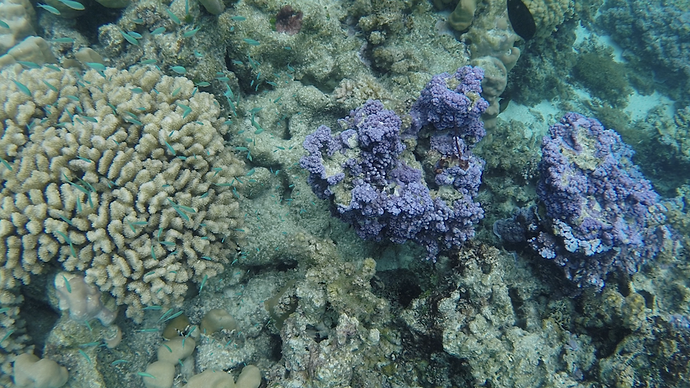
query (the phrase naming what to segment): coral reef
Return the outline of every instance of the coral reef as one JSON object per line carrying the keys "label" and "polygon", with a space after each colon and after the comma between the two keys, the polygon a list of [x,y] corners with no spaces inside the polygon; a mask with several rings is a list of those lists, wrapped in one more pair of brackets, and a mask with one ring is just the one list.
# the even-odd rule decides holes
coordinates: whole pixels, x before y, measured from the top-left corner
{"label": "coral reef", "polygon": [[[544,282],[525,276],[529,269],[491,246],[469,246],[457,254],[444,270],[443,280],[427,294],[413,300],[399,315],[410,333],[405,348],[417,347],[418,358],[427,351],[436,354],[427,361],[422,358],[415,362],[432,362],[435,368],[443,368],[444,364],[461,363],[462,369],[438,374],[429,371],[424,377],[427,381],[421,386],[478,386],[489,385],[493,387],[536,386],[580,386],[580,379],[594,367],[594,350],[587,335],[577,335],[568,331],[569,326],[560,320],[558,312],[538,296],[549,287]],[[566,310],[572,308],[563,295],[552,295],[551,303],[563,303]],[[443,352],[429,344],[440,342]]]}
{"label": "coral reef", "polygon": [[346,261],[339,255],[333,242],[300,233],[292,236],[293,246],[289,250],[298,263],[290,268],[264,271],[262,276],[249,276],[245,271],[237,269],[227,276],[213,283],[224,298],[197,298],[191,307],[190,319],[192,323],[218,309],[223,309],[234,317],[237,325],[235,329],[202,334],[197,344],[197,367],[202,370],[225,370],[234,369],[251,360],[258,360],[257,365],[272,383],[287,386],[307,386],[314,384],[325,386],[347,386],[362,367],[391,362],[391,354],[397,351],[397,345],[384,337],[381,333],[391,318],[387,302],[371,292],[371,282],[375,274],[376,261],[370,259]]}
{"label": "coral reef", "polygon": [[687,8],[679,4],[657,0],[652,2],[636,0],[606,0],[597,19],[597,25],[609,33],[622,48],[628,51],[628,59],[643,69],[657,80],[655,87],[670,94],[684,105],[688,102],[687,90],[690,84],[690,32],[687,28],[690,18]]}
{"label": "coral reef", "polygon": [[690,105],[677,110],[673,118],[673,122],[658,126],[659,142],[668,146],[671,150],[673,156],[681,161],[685,163],[690,163]]}
{"label": "coral reef", "polygon": [[[632,162],[632,149],[621,141],[620,137],[615,131],[606,129],[597,121],[575,113],[567,113],[558,124],[551,126],[542,143],[542,158],[539,165],[540,177],[537,193],[545,208],[545,218],[530,210],[522,209],[513,219],[497,224],[497,233],[513,243],[525,237],[540,256],[553,261],[564,269],[566,276],[580,286],[593,286],[601,288],[608,273],[617,270],[630,274],[636,272],[641,264],[657,256],[671,238],[671,232],[665,225],[665,209],[660,203],[658,195]],[[509,237],[501,229],[508,231],[513,223],[519,224],[517,237]]]}
{"label": "coral reef", "polygon": [[667,212],[667,216],[669,223],[678,233],[685,247],[690,247],[690,185],[684,185],[677,189],[677,195],[668,205],[669,211]]}
{"label": "coral reef", "polygon": [[427,185],[412,155],[402,155],[405,148],[401,140],[402,120],[392,112],[384,109],[381,102],[371,101],[351,112],[350,116],[343,120],[344,132],[332,135],[329,127],[322,126],[305,139],[304,147],[310,154],[301,159],[300,165],[310,173],[309,181],[317,197],[332,200],[334,214],[355,227],[360,237],[379,240],[386,239],[396,243],[412,240],[426,247],[429,259],[434,259],[440,251],[458,247],[474,234],[473,226],[484,214],[474,199],[480,182],[483,162],[471,154],[471,147],[485,135],[479,116],[487,108],[487,102],[480,98],[482,73],[480,69],[465,67],[458,70],[454,76],[446,74],[435,76],[423,90],[410,112],[412,123],[408,136],[428,141],[425,161],[433,170],[433,192]]}
{"label": "coral reef", "polygon": [[[534,36],[524,42],[502,0],[349,0],[345,1],[209,0],[79,0],[75,2],[52,0],[34,6],[23,0],[0,0],[0,40],[9,50],[0,59],[0,179],[0,386],[14,387],[11,362],[33,353],[69,370],[68,387],[208,387],[388,387],[549,386],[592,387],[681,386],[688,378],[687,358],[690,327],[690,267],[681,245],[690,243],[687,137],[689,116],[681,71],[664,75],[683,53],[688,0],[671,3],[656,0],[632,10],[619,0],[610,0],[599,22],[622,10],[614,39],[623,39],[623,53],[613,51],[591,26],[600,0],[509,0],[508,6],[521,3],[534,19]],[[539,169],[539,141],[554,118],[574,109],[598,118],[638,152],[635,161],[659,195],[632,165],[630,148],[594,121],[581,117],[555,125]],[[645,115],[638,103],[654,90],[672,92],[681,102],[671,109],[658,93],[644,99],[660,105]],[[561,259],[545,260],[530,248],[547,250],[538,233],[549,234]],[[540,205],[509,224],[493,222],[535,202]],[[640,37],[622,37],[627,29],[646,28]],[[638,90],[624,111],[628,83]],[[584,182],[587,190],[575,194],[567,184]],[[591,91],[591,100],[577,89],[577,82]],[[499,251],[496,233],[511,252]],[[440,74],[470,64],[482,67]],[[116,315],[116,300],[130,316]],[[540,106],[508,105],[509,100]],[[653,60],[663,64],[653,73]]]}
{"label": "coral reef", "polygon": [[152,68],[139,68],[131,72],[112,69],[87,71],[83,76],[67,70],[46,68],[23,70],[18,66],[3,71],[0,93],[5,108],[0,115],[5,124],[2,139],[3,210],[0,214],[2,257],[3,290],[29,283],[31,274],[46,272],[46,262],[57,262],[67,271],[85,271],[87,281],[112,294],[119,304],[127,304],[127,316],[140,320],[145,305],[179,303],[187,292],[189,281],[200,282],[219,273],[236,247],[233,241],[238,226],[237,203],[230,186],[243,167],[223,146],[221,134],[224,130],[217,105],[211,95],[196,92],[191,80],[167,77]]}
{"label": "coral reef", "polygon": [[2,20],[8,27],[2,27],[0,35],[0,55],[6,54],[10,49],[27,37],[35,34],[35,12],[31,4],[28,0],[3,0],[0,4],[0,15],[2,15]]}
{"label": "coral reef", "polygon": [[477,0],[459,0],[456,7],[453,11],[448,18],[448,22],[451,27],[457,31],[462,31],[467,30],[472,23],[474,19],[474,15],[476,10],[477,4]]}
{"label": "coral reef", "polygon": [[46,358],[40,359],[34,355],[29,353],[25,353],[17,357],[14,364],[13,380],[18,387],[49,388],[59,388],[66,384],[69,375],[66,368],[57,364],[55,361]]}
{"label": "coral reef", "polygon": [[[429,33],[429,28],[435,24],[436,16],[431,10],[431,2],[417,0],[395,1],[386,0],[373,2],[365,1],[355,1],[347,9],[347,17],[354,20],[353,31],[361,30],[365,41],[359,48],[358,56],[374,74],[389,74],[392,89],[403,88],[406,93],[401,99],[410,97],[418,93],[427,81],[429,76],[460,67],[467,64],[469,60],[466,45],[454,39],[452,35],[447,33]],[[353,73],[346,76],[356,79],[359,74]],[[379,77],[380,81],[384,81],[386,77]],[[357,106],[347,107],[352,109]]]}
{"label": "coral reef", "polygon": [[33,353],[35,347],[27,333],[25,321],[19,315],[20,309],[25,299],[22,295],[17,295],[7,290],[0,290],[0,305],[3,306],[0,310],[0,385],[6,386],[10,386],[13,369],[12,362],[20,355],[24,353]]}
{"label": "coral reef", "polygon": [[109,325],[114,321],[117,314],[117,309],[108,309],[102,301],[101,292],[93,285],[87,284],[82,276],[78,275],[61,272],[56,275],[54,284],[59,302],[58,306],[62,311],[69,310],[70,318],[76,321],[86,322],[97,318],[104,325]]}
{"label": "coral reef", "polygon": [[484,113],[483,118],[484,124],[488,129],[495,127],[495,120],[500,112],[499,98],[506,88],[509,73],[519,59],[521,50],[515,43],[520,39],[510,26],[505,2],[494,0],[480,3],[476,12],[477,16],[467,32],[461,35],[470,42],[468,49],[471,54],[471,65],[483,68],[484,76],[482,83],[482,97],[489,101],[489,106]]}
{"label": "coral reef", "polygon": [[628,83],[626,76],[626,69],[625,65],[615,62],[611,55],[602,55],[594,53],[584,53],[579,55],[573,68],[573,72],[576,77],[593,95],[606,101],[615,107],[622,108],[626,106],[628,102],[628,96],[631,94],[632,90]]}
{"label": "coral reef", "polygon": [[530,136],[528,126],[516,120],[506,121],[499,119],[496,127],[488,133],[477,146],[473,152],[487,162],[482,177],[482,184],[478,200],[485,211],[485,217],[479,226],[478,237],[481,241],[488,241],[481,236],[482,232],[492,235],[491,227],[496,220],[509,217],[516,208],[528,206],[536,200],[536,184],[538,176],[537,166],[541,156],[539,152],[539,144],[541,137],[533,133]]}
{"label": "coral reef", "polygon": [[291,6],[285,5],[277,14],[275,20],[275,27],[277,32],[285,33],[289,35],[293,35],[297,33],[301,30],[303,14],[302,11],[296,10],[298,11],[293,10]]}
{"label": "coral reef", "polygon": [[636,162],[646,177],[652,181],[658,193],[666,197],[673,197],[676,193],[676,189],[689,182],[686,172],[690,167],[690,154],[688,150],[688,136],[690,132],[690,109],[683,107],[676,108],[674,114],[671,107],[660,105],[649,110],[645,116],[631,122],[626,116],[602,107],[593,107],[594,111],[603,113],[605,119],[613,124],[625,142],[634,146],[636,153]]}
{"label": "coral reef", "polygon": [[[529,13],[533,21],[533,30],[529,36],[522,36],[524,39],[543,38],[552,34],[554,30],[566,20],[572,18],[575,13],[575,1],[567,0],[522,0],[521,2]],[[509,6],[507,10],[513,11],[519,8]],[[511,14],[511,23],[515,19],[515,15]],[[516,31],[521,29],[516,27]]]}

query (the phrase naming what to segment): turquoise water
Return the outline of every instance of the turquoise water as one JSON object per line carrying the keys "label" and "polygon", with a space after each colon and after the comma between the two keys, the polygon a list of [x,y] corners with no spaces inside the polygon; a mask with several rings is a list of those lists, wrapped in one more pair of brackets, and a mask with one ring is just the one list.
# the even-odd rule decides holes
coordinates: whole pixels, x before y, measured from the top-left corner
{"label": "turquoise water", "polygon": [[[0,158],[0,242],[0,386],[139,387],[208,387],[212,386],[265,387],[684,387],[689,376],[690,316],[687,256],[690,153],[690,5],[685,1],[590,0],[585,2],[495,1],[362,1],[299,0],[288,4],[274,1],[45,1],[0,0]],[[578,112],[615,131],[636,155],[619,163],[628,172],[636,166],[658,195],[643,212],[630,197],[623,202],[644,213],[643,243],[635,245],[633,232],[609,248],[614,254],[577,256],[577,248],[566,249],[569,261],[550,260],[534,241],[510,240],[494,226],[517,210],[533,207],[541,231],[570,242],[540,195],[542,139],[567,112]],[[371,99],[378,100],[400,120],[395,133],[404,147],[395,160],[417,171],[426,196],[449,202],[467,200],[483,209],[482,219],[466,219],[467,240],[449,242],[433,234],[450,223],[429,223],[424,212],[403,221],[390,210],[362,221],[360,209],[345,210],[359,181],[342,163],[367,157],[364,137],[343,137],[346,151],[323,155],[324,179],[345,171],[344,180],[331,184],[328,196],[301,165],[305,140],[323,124],[336,134],[356,127],[353,111]],[[482,68],[483,125],[487,135],[475,143],[451,130],[452,154],[439,154],[430,123],[413,133],[415,103],[432,76],[470,65]],[[434,177],[450,167],[466,171],[483,163],[478,192],[442,187]],[[568,272],[575,261],[602,280],[593,286]],[[603,162],[594,154],[572,159],[580,171],[593,171]],[[399,198],[407,185],[389,180],[380,190],[381,198]],[[360,238],[362,230],[384,224],[378,237]],[[615,226],[632,225],[637,214],[625,213]],[[596,139],[576,136],[583,148],[596,148]],[[466,91],[459,94],[475,107],[481,97]],[[591,215],[609,209],[589,198]],[[421,194],[406,204],[412,209],[423,201]],[[657,247],[643,260],[634,259],[651,246]],[[390,146],[373,163],[380,167]],[[431,254],[432,239],[442,247]]]}

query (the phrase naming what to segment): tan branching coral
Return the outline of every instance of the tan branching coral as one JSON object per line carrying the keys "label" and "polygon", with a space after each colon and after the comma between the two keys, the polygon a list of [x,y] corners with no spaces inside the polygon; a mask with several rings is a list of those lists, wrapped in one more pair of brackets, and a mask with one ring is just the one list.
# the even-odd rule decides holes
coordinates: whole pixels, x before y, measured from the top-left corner
{"label": "tan branching coral", "polygon": [[235,239],[240,220],[233,185],[235,176],[243,173],[243,164],[224,148],[222,134],[226,129],[221,118],[219,105],[210,94],[198,92],[191,81],[182,77],[168,77],[152,67],[122,71],[114,69],[91,70],[83,74],[57,68],[23,69],[15,66],[0,72],[0,158],[0,177],[4,184],[0,194],[0,290],[28,283],[31,275],[43,272],[47,262],[58,262],[66,271],[83,271],[87,282],[113,294],[119,304],[127,304],[127,315],[139,320],[144,305],[168,305],[181,302],[191,281],[199,283],[218,274],[236,249]]}

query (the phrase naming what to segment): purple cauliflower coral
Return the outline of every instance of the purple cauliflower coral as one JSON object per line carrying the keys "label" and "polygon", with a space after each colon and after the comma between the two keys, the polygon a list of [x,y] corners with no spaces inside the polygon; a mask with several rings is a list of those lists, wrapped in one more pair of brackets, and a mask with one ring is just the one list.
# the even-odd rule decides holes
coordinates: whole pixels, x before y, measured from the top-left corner
{"label": "purple cauliflower coral", "polygon": [[412,129],[413,134],[417,135],[424,126],[431,126],[438,131],[449,130],[466,142],[474,144],[485,136],[485,131],[480,116],[488,108],[488,102],[481,97],[481,84],[484,74],[482,68],[466,66],[458,69],[453,76],[446,73],[435,75],[422,91],[419,97],[411,109],[410,114],[413,120]]}
{"label": "purple cauliflower coral", "polygon": [[377,241],[388,240],[397,243],[413,241],[425,247],[428,254],[427,258],[434,260],[439,252],[456,248],[474,235],[474,226],[483,216],[483,210],[474,200],[480,184],[484,162],[471,153],[471,146],[485,134],[479,117],[488,105],[480,96],[481,69],[467,67],[458,70],[452,82],[456,85],[449,89],[446,82],[452,78],[446,74],[435,77],[426,87],[411,113],[414,123],[412,130],[413,136],[425,136],[430,139],[429,165],[434,166],[433,176],[426,180],[422,169],[409,165],[419,163],[401,141],[401,120],[396,114],[384,108],[382,102],[370,100],[341,121],[345,130],[334,135],[326,125],[307,136],[303,144],[308,153],[299,164],[310,173],[308,180],[317,197],[331,200],[333,213],[353,226],[360,237]]}
{"label": "purple cauliflower coral", "polygon": [[607,273],[617,269],[632,275],[645,260],[655,257],[661,249],[663,240],[668,237],[668,230],[661,225],[665,220],[664,209],[659,200],[659,196],[631,160],[633,150],[624,143],[615,131],[604,128],[597,120],[574,113],[568,113],[556,124],[551,127],[542,144],[542,159],[539,166],[540,176],[538,195],[545,208],[545,217],[539,231],[529,239],[529,243],[542,257],[552,260],[564,268],[567,277],[581,286],[588,285],[602,287]]}

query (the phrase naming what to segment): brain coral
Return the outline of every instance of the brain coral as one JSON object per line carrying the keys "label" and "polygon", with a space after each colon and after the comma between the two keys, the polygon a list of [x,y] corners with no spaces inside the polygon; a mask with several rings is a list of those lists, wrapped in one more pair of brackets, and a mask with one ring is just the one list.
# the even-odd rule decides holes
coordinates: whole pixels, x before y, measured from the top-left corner
{"label": "brain coral", "polygon": [[236,250],[235,237],[240,221],[233,183],[235,176],[243,173],[243,164],[224,149],[222,134],[226,129],[221,118],[219,105],[210,94],[198,92],[191,81],[185,78],[165,76],[153,68],[90,70],[83,74],[55,67],[25,70],[17,66],[0,71],[0,158],[0,176],[4,184],[0,192],[0,290],[9,290],[22,283],[29,284],[31,274],[45,272],[48,263],[60,264],[66,271],[84,271],[86,281],[112,294],[119,304],[127,304],[127,315],[137,320],[141,318],[143,305],[168,305],[181,302],[191,280],[198,283],[222,271],[223,265]]}

